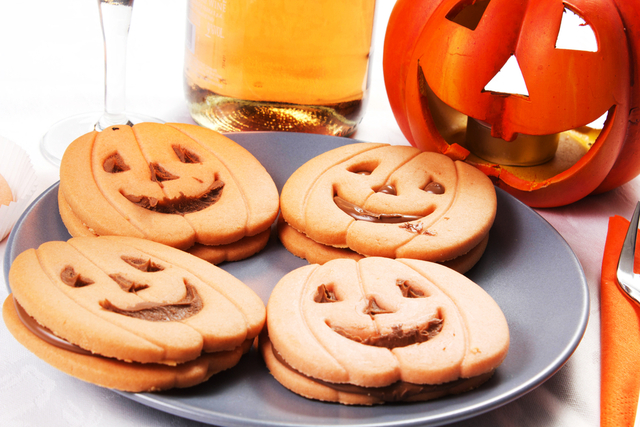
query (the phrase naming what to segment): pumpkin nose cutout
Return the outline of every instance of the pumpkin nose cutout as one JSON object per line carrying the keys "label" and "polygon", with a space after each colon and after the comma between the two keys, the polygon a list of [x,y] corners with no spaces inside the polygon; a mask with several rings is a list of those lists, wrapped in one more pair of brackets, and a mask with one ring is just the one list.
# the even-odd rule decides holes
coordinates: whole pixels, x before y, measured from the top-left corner
{"label": "pumpkin nose cutout", "polygon": [[525,80],[515,55],[511,55],[510,57],[500,70],[489,82],[485,87],[483,91],[520,95],[528,97],[529,95],[525,81]]}

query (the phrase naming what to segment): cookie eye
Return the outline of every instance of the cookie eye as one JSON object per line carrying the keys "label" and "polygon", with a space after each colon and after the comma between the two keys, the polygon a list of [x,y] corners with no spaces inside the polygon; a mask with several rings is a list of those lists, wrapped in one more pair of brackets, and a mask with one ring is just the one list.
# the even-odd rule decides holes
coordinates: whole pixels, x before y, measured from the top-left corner
{"label": "cookie eye", "polygon": [[173,145],[172,147],[178,158],[180,162],[190,164],[197,163],[201,163],[199,156],[193,152],[179,145]]}
{"label": "cookie eye", "polygon": [[164,270],[164,267],[160,265],[155,263],[149,259],[147,260],[141,258],[125,256],[122,256],[121,259],[131,266],[141,271],[146,272],[155,272]]}
{"label": "cookie eye", "polygon": [[110,173],[118,173],[130,170],[130,168],[124,161],[121,155],[117,152],[116,152],[106,158],[103,163],[103,168],[105,172]]}
{"label": "cookie eye", "polygon": [[489,0],[474,1],[472,0],[463,0],[456,4],[446,16],[446,19],[465,27],[473,31],[476,29],[486,9],[490,2]]}
{"label": "cookie eye", "polygon": [[318,287],[316,292],[314,296],[314,302],[319,303],[327,303],[338,302],[339,300],[336,295],[332,287],[328,287],[323,284]]}
{"label": "cookie eye", "polygon": [[367,176],[372,174],[378,166],[380,162],[372,161],[361,163],[352,166],[347,170],[350,172],[358,175],[362,175]]}
{"label": "cookie eye", "polygon": [[423,189],[425,192],[433,194],[443,194],[445,193],[445,189],[443,185],[437,182],[431,181],[433,182],[428,183]]}
{"label": "cookie eye", "polygon": [[69,286],[77,288],[86,286],[94,283],[93,279],[86,278],[75,272],[75,269],[71,266],[66,266],[61,272],[60,277],[63,282],[64,283]]}
{"label": "cookie eye", "polygon": [[429,296],[425,292],[421,290],[404,280],[399,279],[395,282],[401,292],[403,297],[408,298],[425,298]]}

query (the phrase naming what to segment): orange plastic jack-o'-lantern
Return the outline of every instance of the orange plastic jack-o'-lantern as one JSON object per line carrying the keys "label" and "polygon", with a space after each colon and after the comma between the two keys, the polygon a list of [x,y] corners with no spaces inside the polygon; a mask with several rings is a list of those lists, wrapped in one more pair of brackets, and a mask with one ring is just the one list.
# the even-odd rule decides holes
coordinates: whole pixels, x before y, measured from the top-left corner
{"label": "orange plastic jack-o'-lantern", "polygon": [[[384,50],[385,80],[391,106],[401,129],[411,144],[426,151],[437,151],[473,164],[493,179],[495,184],[532,206],[543,207],[566,205],[593,193],[604,192],[625,183],[640,173],[640,146],[636,117],[640,94],[638,87],[638,41],[640,37],[640,2],[615,0],[477,0],[398,0],[389,21]],[[603,121],[600,130],[591,124],[599,118]],[[590,39],[592,44],[575,44]],[[504,77],[510,70],[515,78]],[[517,87],[507,86],[515,81]]]}

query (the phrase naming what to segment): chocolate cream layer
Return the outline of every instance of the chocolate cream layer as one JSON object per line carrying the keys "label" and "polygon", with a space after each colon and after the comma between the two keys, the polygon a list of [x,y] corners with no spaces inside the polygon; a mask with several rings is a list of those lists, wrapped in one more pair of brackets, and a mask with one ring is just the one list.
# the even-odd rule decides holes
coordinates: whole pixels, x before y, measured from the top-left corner
{"label": "chocolate cream layer", "polygon": [[390,402],[415,401],[423,401],[433,399],[444,395],[461,393],[476,388],[491,378],[495,369],[483,374],[469,378],[461,378],[457,380],[439,384],[418,384],[402,381],[398,381],[387,386],[381,387],[366,387],[345,383],[333,383],[311,377],[297,370],[287,363],[277,350],[271,344],[272,352],[277,361],[285,367],[293,372],[319,384],[341,392],[371,396],[379,401]]}

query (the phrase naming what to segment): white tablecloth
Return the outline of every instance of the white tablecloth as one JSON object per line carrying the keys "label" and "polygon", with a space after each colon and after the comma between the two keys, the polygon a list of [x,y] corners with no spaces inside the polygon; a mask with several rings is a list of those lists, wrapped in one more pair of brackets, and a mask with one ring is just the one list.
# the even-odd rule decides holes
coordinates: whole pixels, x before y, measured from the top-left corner
{"label": "white tablecloth", "polygon": [[[0,6],[0,134],[22,146],[29,154],[38,174],[39,193],[58,180],[58,169],[47,162],[39,152],[39,140],[53,123],[70,115],[103,109],[103,52],[98,10],[95,0],[71,0],[61,1],[31,0],[27,1],[4,1]],[[599,292],[600,268],[609,216],[616,214],[630,217],[635,201],[640,198],[640,179],[635,180],[607,194],[588,198],[566,207],[537,211],[559,231],[576,253],[583,267],[590,288],[591,308],[587,331],[577,350],[561,370],[542,385],[516,401],[494,411],[455,425],[464,426],[597,426],[599,418],[599,364],[600,348]],[[18,344],[0,321],[0,426],[194,426],[200,424],[143,406],[108,390],[76,380],[50,367]],[[129,40],[127,84],[128,106],[130,110],[172,121],[192,123],[183,96],[182,70],[187,2],[176,0],[136,0]],[[378,0],[371,73],[371,95],[364,120],[355,136],[358,140],[407,144],[391,112],[383,83],[382,62],[384,31],[394,0]],[[0,287],[0,297],[3,301],[8,291],[3,283]],[[0,245],[0,256],[4,253],[6,238]]]}

